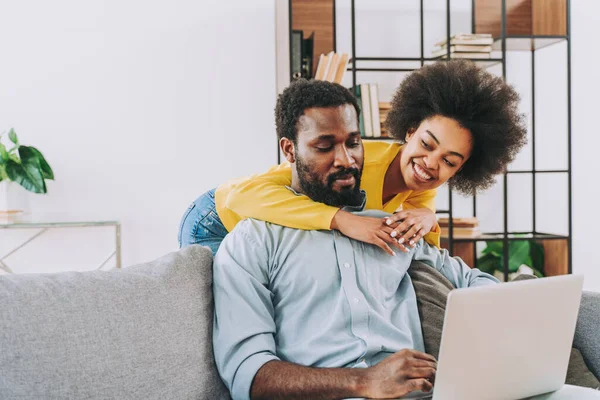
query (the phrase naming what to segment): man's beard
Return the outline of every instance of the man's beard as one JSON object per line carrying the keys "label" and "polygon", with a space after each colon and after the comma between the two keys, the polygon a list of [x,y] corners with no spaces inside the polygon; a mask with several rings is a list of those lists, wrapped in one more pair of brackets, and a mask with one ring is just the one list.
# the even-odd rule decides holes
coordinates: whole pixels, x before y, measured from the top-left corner
{"label": "man's beard", "polygon": [[[303,192],[314,201],[337,207],[350,206],[360,206],[364,200],[360,189],[360,184],[362,169],[350,168],[341,170],[327,176],[327,184],[322,183],[322,176],[311,171],[310,165],[306,163],[298,156],[296,159],[296,169],[298,174],[299,184]],[[337,178],[348,175],[351,174],[355,179],[355,183],[353,188],[344,188],[339,192],[334,190],[332,186]]]}

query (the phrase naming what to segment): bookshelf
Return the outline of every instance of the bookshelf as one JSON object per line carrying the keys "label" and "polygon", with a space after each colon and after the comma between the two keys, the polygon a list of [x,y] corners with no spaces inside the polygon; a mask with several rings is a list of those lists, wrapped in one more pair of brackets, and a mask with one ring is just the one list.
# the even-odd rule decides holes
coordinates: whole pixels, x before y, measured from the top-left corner
{"label": "bookshelf", "polygon": [[[529,73],[531,78],[531,109],[527,111],[531,118],[529,145],[531,152],[531,162],[528,168],[506,171],[497,178],[502,187],[502,230],[497,232],[485,232],[475,237],[463,237],[453,234],[453,225],[449,223],[449,234],[442,238],[442,246],[449,249],[453,255],[462,257],[468,265],[477,266],[478,250],[476,244],[499,240],[503,242],[504,276],[508,281],[509,242],[516,240],[534,240],[542,245],[545,253],[544,273],[548,276],[572,273],[572,241],[571,110],[571,72],[570,13],[569,0],[471,0],[471,33],[492,33],[494,40],[492,45],[494,57],[487,59],[471,59],[482,68],[501,68],[502,77],[506,80],[507,66],[507,55],[517,52],[527,52],[531,59],[531,69],[521,73]],[[539,168],[536,161],[536,132],[541,139],[535,127],[547,116],[539,111],[536,115],[536,77],[544,66],[538,59],[538,50],[566,42],[566,53],[562,62],[566,62],[566,168]],[[355,87],[358,82],[357,75],[362,73],[381,72],[409,72],[430,63],[443,60],[426,56],[425,41],[424,0],[416,0],[418,22],[419,55],[410,57],[396,54],[392,56],[364,57],[356,51],[357,36],[356,29],[357,11],[356,3],[363,0],[347,0],[350,6],[350,62],[347,70],[351,75],[351,87]],[[566,177],[567,207],[556,212],[566,214],[567,226],[566,235],[542,230],[537,219],[540,179],[547,176]],[[326,47],[320,52],[336,51],[336,0],[289,0],[289,11],[290,27],[308,26],[306,9],[320,4],[320,12],[324,26],[315,27],[315,44],[320,32],[326,32],[330,47]],[[530,207],[531,229],[524,231],[509,231],[509,177],[528,176],[531,193]],[[452,0],[445,0],[445,11],[446,27],[445,38],[449,44],[451,36],[451,26]],[[452,189],[448,188],[448,206],[436,212],[452,220],[455,213]],[[481,200],[473,194],[471,215],[476,217]],[[362,140],[394,140],[387,137],[369,138]],[[315,46],[315,59],[319,55]],[[374,3],[380,0],[369,0]],[[408,68],[406,64],[414,65]]]}

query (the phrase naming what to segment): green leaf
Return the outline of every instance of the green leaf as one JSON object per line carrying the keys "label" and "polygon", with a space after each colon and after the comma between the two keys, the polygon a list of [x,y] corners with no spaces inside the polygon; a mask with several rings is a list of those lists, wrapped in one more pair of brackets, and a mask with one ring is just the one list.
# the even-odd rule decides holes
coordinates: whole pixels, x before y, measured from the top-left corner
{"label": "green leaf", "polygon": [[34,147],[30,146],[19,146],[19,153],[21,160],[28,160],[34,158],[38,161],[40,166],[43,177],[46,179],[54,180],[54,176],[53,172],[51,168],[40,151]]}
{"label": "green leaf", "polygon": [[15,143],[13,144],[18,144],[18,138],[13,128],[11,128],[8,134],[8,136],[11,142]]}
{"label": "green leaf", "polygon": [[532,240],[530,243],[531,247],[530,253],[532,258],[532,267],[543,273],[544,267],[544,249],[541,244],[537,242]]}
{"label": "green leaf", "polygon": [[6,172],[10,180],[18,183],[27,190],[36,193],[46,193],[47,190],[43,176],[37,159],[31,159],[26,162],[22,160],[21,164],[17,163],[11,159],[6,163]]}
{"label": "green leaf", "polygon": [[491,241],[487,243],[487,247],[483,250],[483,254],[490,254],[495,253],[495,255],[500,256],[503,254],[503,242],[501,241]]}
{"label": "green leaf", "polygon": [[516,272],[521,265],[527,263],[528,259],[530,260],[530,246],[529,241],[520,240],[518,241],[511,241],[509,245],[509,263],[508,267],[510,272]]}
{"label": "green leaf", "polygon": [[4,144],[0,143],[0,164],[2,164],[6,163],[9,159],[9,155],[6,148]]}
{"label": "green leaf", "polygon": [[478,259],[477,266],[481,271],[491,274],[496,270],[501,270],[502,268],[501,263],[501,259],[491,254],[486,254]]}

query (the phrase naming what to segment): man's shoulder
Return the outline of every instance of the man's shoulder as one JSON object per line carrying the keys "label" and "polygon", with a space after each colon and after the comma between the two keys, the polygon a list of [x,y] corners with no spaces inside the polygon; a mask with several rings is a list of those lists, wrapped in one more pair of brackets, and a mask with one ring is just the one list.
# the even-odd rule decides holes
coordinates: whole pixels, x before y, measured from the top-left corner
{"label": "man's shoulder", "polygon": [[257,244],[264,245],[273,242],[272,238],[276,236],[286,229],[292,229],[264,221],[250,218],[246,218],[238,223],[232,231],[226,236],[243,237],[248,240],[255,242]]}

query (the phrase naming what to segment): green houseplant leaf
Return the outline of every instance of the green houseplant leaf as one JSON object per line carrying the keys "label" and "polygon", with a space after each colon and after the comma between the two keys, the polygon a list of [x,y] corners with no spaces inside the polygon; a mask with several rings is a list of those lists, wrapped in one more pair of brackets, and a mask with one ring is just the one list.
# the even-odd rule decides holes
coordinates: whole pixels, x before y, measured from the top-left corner
{"label": "green houseplant leaf", "polygon": [[531,251],[532,263],[531,267],[540,272],[543,273],[544,269],[544,250],[543,246],[539,243],[535,241],[531,241]]}
{"label": "green houseplant leaf", "polygon": [[16,134],[13,128],[11,128],[8,134],[10,141],[17,145],[19,144],[17,135]]}
{"label": "green houseplant leaf", "polygon": [[9,155],[7,150],[4,144],[0,143],[0,164],[4,164],[5,162],[9,160]]}
{"label": "green houseplant leaf", "polygon": [[517,272],[518,268],[523,264],[531,266],[530,247],[529,241],[525,240],[520,240],[516,241],[511,241],[509,244],[509,272]]}
{"label": "green houseplant leaf", "polygon": [[21,145],[19,148],[19,155],[22,160],[28,160],[36,159],[39,163],[43,177],[46,179],[53,180],[54,176],[53,172],[51,168],[40,151],[34,147],[30,146],[25,146]]}
{"label": "green houseplant leaf", "polygon": [[15,131],[11,128],[8,134],[9,139],[14,145],[9,151],[1,141],[3,135],[0,135],[0,180],[9,180],[17,183],[27,190],[36,193],[47,193],[46,179],[54,179],[54,175],[53,171],[43,155],[37,148],[30,146],[25,146],[21,145]]}
{"label": "green houseplant leaf", "polygon": [[502,257],[503,255],[503,242],[501,241],[491,241],[487,243],[487,247],[483,250],[483,254],[492,254],[498,257]]}
{"label": "green houseplant leaf", "polygon": [[[543,267],[544,251],[543,246],[532,240],[514,240],[509,242],[509,258],[508,262],[509,272],[517,272],[520,266],[524,264],[532,268],[536,276],[543,277]],[[503,241],[490,241],[482,252],[483,255],[478,259],[478,268],[483,271],[492,274],[496,271],[504,272],[504,264]]]}
{"label": "green houseplant leaf", "polygon": [[492,274],[497,270],[502,270],[502,264],[500,258],[490,253],[484,255],[478,259],[477,267],[482,271],[487,273]]}
{"label": "green houseplant leaf", "polygon": [[9,179],[19,184],[27,190],[36,193],[46,193],[47,191],[43,176],[37,159],[31,159],[26,162],[21,162],[20,164],[11,159],[6,163],[6,172]]}

